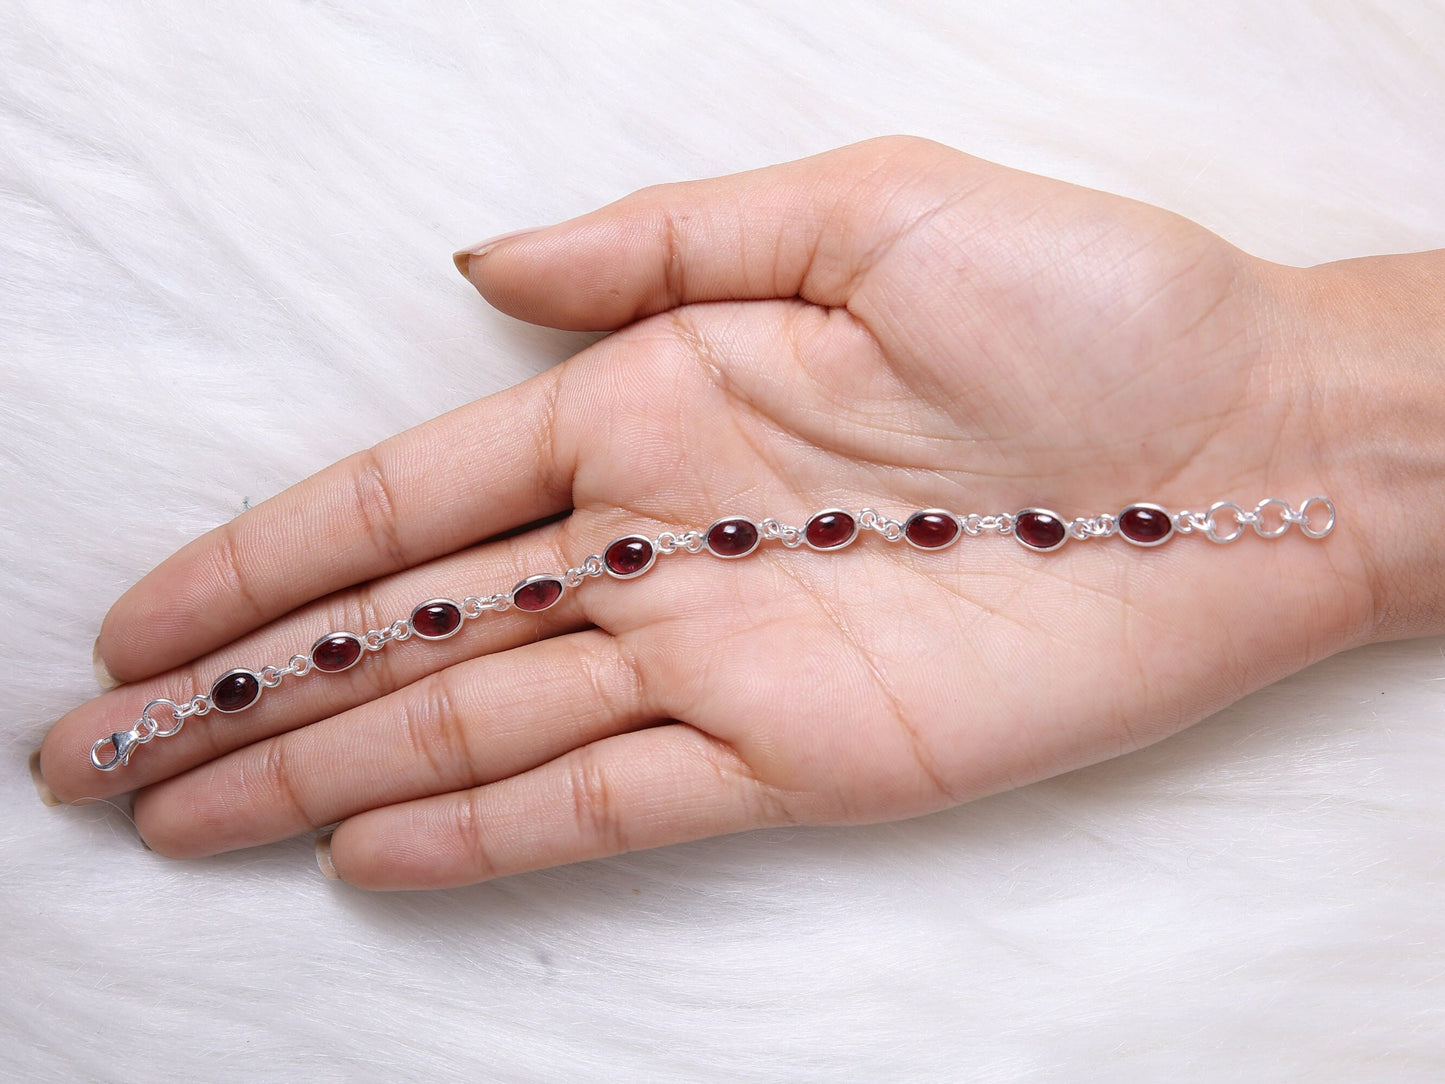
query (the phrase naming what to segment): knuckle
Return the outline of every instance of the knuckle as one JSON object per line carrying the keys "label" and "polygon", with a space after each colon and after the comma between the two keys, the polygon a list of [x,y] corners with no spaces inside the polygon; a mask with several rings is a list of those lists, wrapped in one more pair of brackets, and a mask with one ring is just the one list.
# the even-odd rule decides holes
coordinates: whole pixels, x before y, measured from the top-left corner
{"label": "knuckle", "polygon": [[634,650],[615,637],[607,637],[593,644],[590,650],[581,656],[586,679],[594,700],[606,718],[624,722],[633,719],[646,712],[648,694],[642,671]]}
{"label": "knuckle", "polygon": [[470,871],[478,880],[489,879],[500,876],[503,872],[492,850],[492,844],[487,833],[487,818],[481,806],[481,791],[470,791],[453,805],[454,815],[453,829]]}
{"label": "knuckle", "polygon": [[443,789],[455,789],[474,782],[470,777],[471,753],[465,725],[456,709],[449,683],[443,671],[426,678],[403,702],[400,709],[402,730],[418,760],[428,765],[435,785]]}
{"label": "knuckle", "polygon": [[237,521],[232,520],[222,525],[217,535],[217,544],[211,551],[213,564],[221,581],[233,596],[241,600],[250,610],[254,619],[265,620],[269,615],[260,603],[251,583],[251,576],[241,555]]}
{"label": "knuckle", "polygon": [[752,767],[732,745],[698,730],[707,762],[715,774],[722,792],[733,796],[742,810],[745,821],[752,827],[793,826],[803,822],[785,791],[763,780]]}
{"label": "knuckle", "polygon": [[298,778],[287,751],[287,743],[283,738],[269,742],[264,748],[258,772],[257,790],[259,800],[277,799],[290,809],[297,819],[308,826],[314,827],[318,823],[313,821],[303,799]]}
{"label": "knuckle", "polygon": [[685,277],[686,255],[682,223],[674,212],[664,209],[661,218],[661,239],[663,266],[663,290],[666,303],[669,308],[682,304],[686,296],[686,284]]}
{"label": "knuckle", "polygon": [[596,756],[584,749],[575,756],[569,770],[573,815],[579,838],[591,841],[613,853],[623,853],[630,849],[615,794],[602,765]]}
{"label": "knuckle", "polygon": [[353,458],[350,478],[356,519],[382,556],[394,567],[406,567],[409,563],[406,558],[406,551],[400,537],[399,522],[391,486],[379,455],[373,447],[360,452]]}

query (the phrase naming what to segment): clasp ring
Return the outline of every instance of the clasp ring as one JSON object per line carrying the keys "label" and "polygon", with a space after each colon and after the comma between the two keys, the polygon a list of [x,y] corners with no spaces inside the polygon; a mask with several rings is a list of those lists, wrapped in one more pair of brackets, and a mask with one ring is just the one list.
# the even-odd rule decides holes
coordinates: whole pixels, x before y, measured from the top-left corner
{"label": "clasp ring", "polygon": [[[1301,505],[1299,522],[1301,529],[1306,536],[1313,539],[1320,539],[1331,533],[1336,523],[1336,511],[1332,501],[1328,497],[1321,495],[1308,497]],[[1322,526],[1317,528],[1312,527],[1309,522],[1309,510],[1312,505],[1323,505],[1325,510],[1328,514],[1326,520]]]}

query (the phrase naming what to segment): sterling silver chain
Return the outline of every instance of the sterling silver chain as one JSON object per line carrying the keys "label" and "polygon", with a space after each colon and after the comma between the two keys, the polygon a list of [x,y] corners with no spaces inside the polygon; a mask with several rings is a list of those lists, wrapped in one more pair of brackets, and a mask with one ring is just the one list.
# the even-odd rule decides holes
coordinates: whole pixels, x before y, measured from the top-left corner
{"label": "sterling silver chain", "polygon": [[[815,514],[801,527],[770,518],[755,522],[744,517],[725,517],[706,529],[666,530],[654,537],[627,535],[563,573],[529,576],[509,592],[424,602],[410,616],[362,634],[332,633],[319,639],[308,654],[294,654],[285,665],[233,670],[219,678],[209,693],[195,695],[182,703],[162,697],[148,702],[131,728],[98,740],[91,748],[91,763],[104,772],[126,765],[137,747],[179,733],[188,718],[243,710],[288,678],[303,678],[315,672],[340,672],[394,642],[443,639],[457,633],[464,622],[513,609],[536,613],[551,607],[568,591],[603,575],[630,580],[651,568],[657,556],[706,553],[725,558],[745,557],[763,542],[776,542],[789,549],[837,550],[851,544],[860,532],[876,533],[889,542],[907,541],[914,549],[945,549],[962,537],[976,538],[990,533],[1014,537],[1028,549],[1049,553],[1070,540],[1107,539],[1117,535],[1137,546],[1154,547],[1177,535],[1201,535],[1222,546],[1237,541],[1249,527],[1262,539],[1278,539],[1294,525],[1309,539],[1324,539],[1336,526],[1336,510],[1328,496],[1309,496],[1297,509],[1280,498],[1266,498],[1250,509],[1230,501],[1217,501],[1204,511],[1168,511],[1154,504],[1136,503],[1119,512],[1064,519],[1045,509],[1033,508],[1014,513],[956,515],[944,509],[925,509],[900,522],[868,507],[858,512],[831,508]],[[317,665],[322,645],[337,639],[355,642],[355,658],[340,666]],[[440,632],[417,628],[418,615],[431,606],[456,623]],[[217,704],[218,689],[230,678],[250,697],[238,706]]]}

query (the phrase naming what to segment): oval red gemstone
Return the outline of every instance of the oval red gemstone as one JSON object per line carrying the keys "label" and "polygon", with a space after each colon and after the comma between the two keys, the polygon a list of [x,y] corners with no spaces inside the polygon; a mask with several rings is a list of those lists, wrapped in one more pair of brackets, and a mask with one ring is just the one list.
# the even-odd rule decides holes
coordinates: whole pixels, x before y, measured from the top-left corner
{"label": "oval red gemstone", "polygon": [[706,539],[707,548],[718,557],[739,557],[751,552],[758,545],[759,537],[757,528],[750,520],[739,518],[720,521],[716,523],[709,529]]}
{"label": "oval red gemstone", "polygon": [[617,540],[610,544],[604,552],[604,562],[607,569],[614,575],[624,577],[635,576],[649,567],[654,557],[654,548],[652,542],[640,537],[628,537]]}
{"label": "oval red gemstone", "polygon": [[247,708],[257,700],[262,689],[257,674],[248,671],[237,670],[225,674],[214,683],[210,692],[210,699],[215,709],[222,712],[236,712]]}
{"label": "oval red gemstone", "polygon": [[360,659],[362,652],[362,644],[358,637],[348,633],[339,633],[322,638],[312,647],[311,660],[314,667],[322,672],[333,673],[340,672],[348,669]]}
{"label": "oval red gemstone", "polygon": [[462,620],[460,608],[454,603],[448,600],[434,600],[418,606],[413,612],[410,619],[414,633],[425,639],[438,639],[450,636],[460,628]]}
{"label": "oval red gemstone", "polygon": [[957,538],[960,532],[958,521],[952,516],[944,513],[918,512],[911,516],[905,523],[904,532],[909,542],[925,550],[946,547]]}
{"label": "oval red gemstone", "polygon": [[1048,550],[1056,548],[1066,540],[1067,528],[1061,519],[1046,510],[1033,509],[1024,511],[1016,515],[1014,522],[1014,533],[1019,540],[1029,547],[1040,550]]}
{"label": "oval red gemstone", "polygon": [[515,588],[512,594],[512,604],[522,611],[535,612],[545,610],[557,602],[563,591],[563,585],[558,579],[544,578],[525,583]]}
{"label": "oval red gemstone", "polygon": [[805,528],[805,538],[809,545],[818,549],[831,549],[847,545],[857,534],[856,522],[853,516],[845,512],[837,511],[830,511],[817,514],[808,521]]}
{"label": "oval red gemstone", "polygon": [[1173,522],[1168,513],[1160,509],[1148,506],[1134,505],[1126,509],[1120,514],[1118,522],[1120,532],[1129,540],[1142,545],[1155,545],[1165,540],[1173,532]]}

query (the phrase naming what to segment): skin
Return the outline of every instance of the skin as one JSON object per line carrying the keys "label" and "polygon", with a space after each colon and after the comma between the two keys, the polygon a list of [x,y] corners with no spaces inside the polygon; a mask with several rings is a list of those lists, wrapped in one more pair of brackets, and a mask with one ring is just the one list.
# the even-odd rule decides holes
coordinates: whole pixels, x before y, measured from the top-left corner
{"label": "skin", "polygon": [[[1442,264],[1438,253],[1295,270],[1265,263],[1165,210],[995,166],[926,141],[893,137],[738,176],[648,189],[582,218],[512,238],[458,263],[488,302],[527,321],[570,329],[618,329],[559,367],[354,455],[190,543],[124,594],[104,620],[97,655],[123,685],[64,716],[44,740],[39,771],[61,801],[136,790],[136,825],[156,852],[184,858],[267,843],[335,822],[329,857],[339,878],[372,890],[439,887],[764,825],[859,823],[921,815],[1153,743],[1316,659],[1369,640],[1440,632],[1444,582],[1424,511],[1440,506]],[[743,561],[676,554],[636,581],[591,580],[545,614],[489,614],[446,642],[394,644],[344,675],[292,679],[243,714],[200,718],[111,774],[95,772],[87,751],[157,695],[182,701],[232,667],[284,661],[328,630],[380,628],[426,598],[503,591],[527,574],[565,569],[623,534],[705,526],[726,513],[800,523],[822,507],[997,513],[1042,505],[1072,518],[1149,500],[1174,509],[1330,494],[1341,513],[1329,539],[1244,537],[1228,546],[1182,536],[1153,551],[1101,539],[1038,555],[995,533],[930,554],[868,534],[836,554],[769,545]]]}

